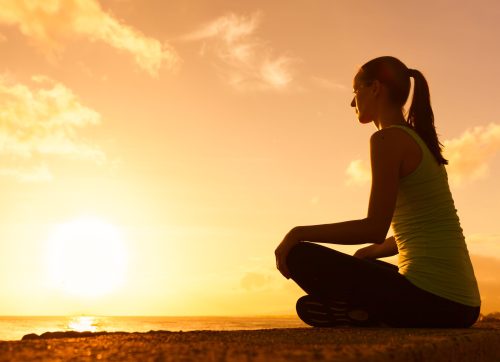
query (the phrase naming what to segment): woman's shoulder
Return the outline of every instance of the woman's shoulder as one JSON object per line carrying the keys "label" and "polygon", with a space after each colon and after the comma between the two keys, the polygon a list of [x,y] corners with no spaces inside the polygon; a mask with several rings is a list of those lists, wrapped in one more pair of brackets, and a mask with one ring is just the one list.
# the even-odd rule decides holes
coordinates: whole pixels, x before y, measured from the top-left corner
{"label": "woman's shoulder", "polygon": [[411,126],[407,125],[391,125],[387,127],[385,127],[376,131],[372,134],[372,138],[374,135],[375,137],[380,136],[390,135],[395,136],[404,134],[408,134],[410,132],[415,132],[413,128]]}
{"label": "woman's shoulder", "polygon": [[399,165],[403,157],[405,146],[405,141],[399,133],[402,131],[395,131],[390,128],[384,128],[373,133],[370,138],[370,152],[372,159],[382,159],[386,161],[391,160],[394,165]]}
{"label": "woman's shoulder", "polygon": [[414,130],[410,127],[404,126],[390,126],[379,130],[373,133],[370,140],[372,142],[382,141],[393,143],[394,145],[407,146],[416,142],[415,137],[417,135]]}
{"label": "woman's shoulder", "polygon": [[400,176],[404,177],[412,173],[420,165],[423,158],[423,152],[421,143],[417,139],[419,135],[412,133],[411,128],[401,126],[391,127],[384,128],[374,133],[371,138],[370,150],[372,154],[381,154],[381,157],[385,158],[389,157],[396,160],[400,168]]}
{"label": "woman's shoulder", "polygon": [[408,131],[403,130],[399,127],[395,127],[391,126],[378,130],[371,135],[370,142],[373,143],[382,142],[387,143],[391,143],[395,145],[401,145],[407,141],[409,137],[412,138],[407,132]]}

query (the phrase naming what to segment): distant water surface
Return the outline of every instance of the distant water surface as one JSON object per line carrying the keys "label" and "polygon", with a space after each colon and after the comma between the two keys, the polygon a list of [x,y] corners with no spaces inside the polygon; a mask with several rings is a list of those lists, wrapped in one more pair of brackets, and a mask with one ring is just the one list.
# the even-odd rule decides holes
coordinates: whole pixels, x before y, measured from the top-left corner
{"label": "distant water surface", "polygon": [[90,331],[95,332],[102,331],[147,332],[153,330],[180,331],[205,330],[244,330],[306,327],[296,316],[272,317],[116,317],[94,316],[32,317],[0,316],[0,341],[19,340],[25,335],[31,333],[39,334],[51,331]]}

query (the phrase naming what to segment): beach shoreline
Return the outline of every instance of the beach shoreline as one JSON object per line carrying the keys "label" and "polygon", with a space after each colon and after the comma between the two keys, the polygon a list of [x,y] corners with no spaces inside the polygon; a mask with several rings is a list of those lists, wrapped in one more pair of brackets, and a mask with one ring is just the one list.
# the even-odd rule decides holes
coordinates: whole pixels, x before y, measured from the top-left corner
{"label": "beach shoreline", "polygon": [[342,327],[326,329],[306,328],[288,328],[229,331],[197,331],[183,332],[153,331],[142,333],[132,333],[118,332],[82,335],[75,332],[66,332],[42,337],[33,335],[21,341],[0,342],[0,361],[82,361],[257,361],[402,361],[438,361],[442,360],[465,361],[491,361],[498,356],[498,346],[500,342],[500,320],[484,320],[467,329],[383,328],[358,328]]}

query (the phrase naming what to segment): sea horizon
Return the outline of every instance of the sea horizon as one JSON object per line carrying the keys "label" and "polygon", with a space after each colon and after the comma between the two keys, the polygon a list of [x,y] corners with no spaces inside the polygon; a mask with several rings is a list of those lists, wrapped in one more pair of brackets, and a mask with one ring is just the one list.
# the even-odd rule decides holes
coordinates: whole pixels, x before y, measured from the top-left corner
{"label": "sea horizon", "polygon": [[110,316],[88,315],[36,316],[7,316],[0,316],[0,341],[11,341],[20,340],[24,335],[34,333],[39,335],[46,332],[64,331],[117,332],[133,332],[168,331],[176,332],[181,331],[210,330],[248,330],[282,328],[298,328],[307,326],[295,315],[261,315],[251,316],[247,315],[237,316]]}

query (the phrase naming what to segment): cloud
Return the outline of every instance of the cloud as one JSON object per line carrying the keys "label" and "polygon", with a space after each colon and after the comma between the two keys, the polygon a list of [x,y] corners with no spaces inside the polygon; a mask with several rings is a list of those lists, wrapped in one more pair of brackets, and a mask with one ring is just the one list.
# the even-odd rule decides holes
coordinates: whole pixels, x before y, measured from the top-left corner
{"label": "cloud", "polygon": [[349,88],[343,84],[336,82],[330,80],[325,78],[314,76],[310,78],[311,82],[318,87],[321,88],[328,90],[339,91],[345,91]]}
{"label": "cloud", "polygon": [[0,176],[4,176],[13,178],[23,183],[42,182],[48,182],[53,180],[53,175],[45,164],[40,165],[36,165],[34,166],[21,168],[19,167],[0,169]]}
{"label": "cloud", "polygon": [[79,137],[78,130],[91,125],[100,124],[101,116],[95,111],[82,105],[72,91],[63,85],[43,76],[34,76],[30,85],[12,82],[6,75],[0,75],[0,154],[1,158],[0,167],[0,175],[10,176],[22,181],[49,181],[52,177],[48,167],[38,162],[48,157],[53,156],[84,160],[100,163],[105,162],[105,155],[99,148],[86,142]]}
{"label": "cloud", "polygon": [[[492,159],[500,150],[500,124],[492,123],[487,126],[479,126],[466,130],[460,137],[444,141],[444,157],[449,160],[449,166],[447,168],[450,184],[459,186],[487,177],[489,170],[489,163]],[[364,160],[353,160],[348,166],[346,170],[347,179],[345,184],[360,186],[368,184],[371,179],[371,172],[370,167]]]}
{"label": "cloud", "polygon": [[282,289],[285,288],[289,281],[284,278],[276,268],[275,263],[275,257],[267,255],[264,257],[249,259],[250,263],[245,263],[240,265],[239,271],[236,275],[238,279],[241,291],[245,293],[249,292],[256,293],[260,293],[278,289]]}
{"label": "cloud", "polygon": [[194,32],[183,37],[184,41],[204,41],[200,54],[204,56],[208,54],[215,54],[217,61],[216,66],[229,84],[237,89],[244,90],[280,90],[289,89],[294,80],[293,65],[299,60],[285,55],[274,56],[272,48],[255,34],[260,23],[262,16],[259,11],[248,16],[242,16],[232,13],[223,16],[202,27]]}
{"label": "cloud", "polygon": [[361,160],[355,160],[350,162],[345,172],[347,176],[346,183],[348,185],[362,186],[369,183],[371,179],[371,170],[369,165],[367,165],[365,161]]}
{"label": "cloud", "polygon": [[491,123],[487,127],[479,126],[465,131],[460,137],[453,139],[444,142],[444,155],[449,161],[448,173],[451,183],[459,185],[477,180],[486,177],[489,172],[488,162],[500,151],[500,124]]}
{"label": "cloud", "polygon": [[262,63],[261,68],[261,77],[264,82],[273,86],[276,88],[283,88],[290,84],[293,80],[293,77],[290,68],[291,59],[283,56],[273,59],[267,59]]}
{"label": "cloud", "polygon": [[261,18],[261,12],[256,12],[249,16],[238,16],[237,14],[231,13],[227,14],[204,26],[184,38],[195,40],[217,37],[221,38],[228,44],[240,45],[242,47],[250,44],[250,42],[244,43],[237,43],[240,39],[253,34],[259,25]]}
{"label": "cloud", "polygon": [[273,279],[271,276],[263,273],[253,272],[247,272],[241,280],[241,285],[245,290],[250,291],[257,289],[261,289],[271,283],[272,283]]}
{"label": "cloud", "polygon": [[67,38],[82,37],[91,41],[101,41],[117,49],[131,54],[138,66],[153,76],[157,76],[161,66],[165,64],[167,68],[174,69],[179,62],[179,57],[172,47],[153,38],[147,37],[136,29],[123,23],[112,15],[104,11],[96,0],[35,1],[25,0],[3,0],[0,9],[0,23],[17,26],[22,34],[28,37],[52,59],[62,51],[64,42]]}
{"label": "cloud", "polygon": [[467,246],[469,251],[474,254],[479,255],[487,256],[494,255],[500,255],[500,233],[482,233],[480,234],[471,234],[466,236]]}

